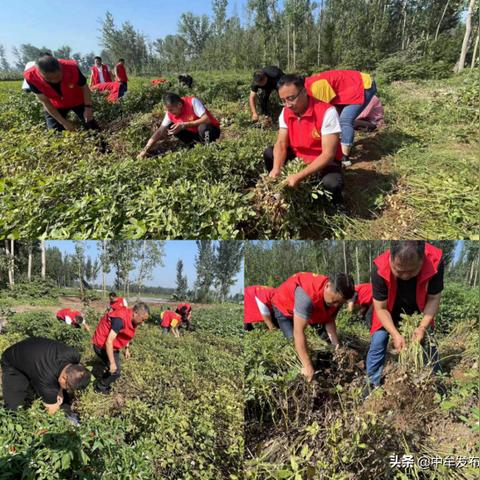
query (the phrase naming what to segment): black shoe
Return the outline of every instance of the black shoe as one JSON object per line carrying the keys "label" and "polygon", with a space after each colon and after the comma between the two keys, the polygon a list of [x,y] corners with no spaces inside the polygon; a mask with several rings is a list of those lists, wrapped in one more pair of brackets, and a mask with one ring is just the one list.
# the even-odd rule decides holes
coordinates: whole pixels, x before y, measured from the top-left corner
{"label": "black shoe", "polygon": [[75,413],[70,411],[69,413],[65,412],[65,416],[69,421],[71,423],[76,426],[78,426],[80,425],[80,421],[78,415]]}
{"label": "black shoe", "polygon": [[97,382],[95,382],[93,386],[94,391],[97,393],[103,394],[106,395],[110,394],[111,390],[112,389],[108,386],[103,385]]}

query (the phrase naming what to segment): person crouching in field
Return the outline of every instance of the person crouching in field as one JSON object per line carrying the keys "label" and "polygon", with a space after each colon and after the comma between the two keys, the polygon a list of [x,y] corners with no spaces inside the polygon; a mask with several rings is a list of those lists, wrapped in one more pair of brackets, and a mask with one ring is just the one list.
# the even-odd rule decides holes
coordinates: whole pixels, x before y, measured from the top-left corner
{"label": "person crouching in field", "polygon": [[125,348],[125,358],[130,359],[129,343],[133,340],[137,327],[149,319],[150,312],[149,308],[145,303],[141,303],[134,304],[133,308],[118,308],[104,314],[98,324],[92,339],[93,348],[97,356],[104,362],[106,369],[101,379],[95,382],[94,386],[95,392],[106,394],[110,393],[112,383],[116,381],[120,376],[121,371],[120,350]]}
{"label": "person crouching in field", "polygon": [[354,284],[352,276],[340,273],[330,277],[309,272],[301,272],[293,275],[278,287],[273,296],[272,301],[274,314],[279,326],[286,338],[294,340],[294,345],[302,365],[302,373],[310,383],[315,373],[314,368],[308,352],[308,347],[305,332],[307,325],[324,324],[330,341],[336,350],[340,345],[336,330],[335,320],[340,307],[354,296]]}
{"label": "person crouching in field", "polygon": [[[274,90],[277,91],[277,83],[284,74],[282,70],[275,66],[267,66],[262,69],[255,71],[253,76],[252,83],[250,88],[249,105],[252,117],[252,122],[257,122],[259,118],[256,107],[256,100],[258,95],[260,107],[260,113],[267,116],[269,115],[268,107],[270,95]],[[259,94],[259,89],[262,92]]]}
{"label": "person crouching in field", "polygon": [[109,295],[109,306],[107,310],[108,311],[112,311],[119,308],[123,308],[128,307],[128,304],[126,299],[117,295],[115,292],[110,292]]}
{"label": "person crouching in field", "polygon": [[392,337],[394,347],[399,353],[406,345],[406,341],[399,331],[401,320],[401,314],[412,315],[419,312],[423,313],[423,319],[413,334],[413,339],[424,344],[425,360],[431,362],[435,372],[440,371],[438,352],[434,344],[425,338],[426,331],[433,331],[435,317],[439,308],[443,286],[444,264],[442,257],[442,250],[424,241],[392,241],[390,249],[375,258],[371,276],[373,289],[373,302],[374,308],[372,326],[370,330],[371,340],[366,362],[367,375],[369,384],[374,387],[380,385],[385,362],[389,337]]}
{"label": "person crouching in field", "polygon": [[372,283],[364,283],[355,285],[355,293],[353,298],[348,302],[347,307],[348,311],[352,314],[355,310],[359,310],[360,315],[366,326],[370,329],[371,325],[373,312],[373,304]]}
{"label": "person crouching in field", "polygon": [[192,331],[193,327],[191,318],[192,308],[190,304],[188,303],[180,303],[176,308],[175,313],[181,316],[182,324],[182,325],[185,324],[187,328],[187,331]]}
{"label": "person crouching in field", "polygon": [[188,146],[192,146],[196,143],[200,143],[207,144],[216,141],[220,135],[220,123],[208,110],[198,98],[194,97],[181,97],[174,93],[167,93],[163,99],[164,104],[167,111],[161,125],[148,141],[145,147],[137,157],[143,159],[156,143],[166,138],[168,135],[176,137]]}
{"label": "person crouching in field", "polygon": [[333,202],[337,204],[343,202],[342,191],[344,186],[343,175],[340,161],[342,154],[339,142],[341,128],[337,111],[332,105],[308,96],[303,77],[296,75],[285,75],[278,81],[278,91],[281,103],[284,107],[279,118],[279,131],[275,146],[267,148],[263,153],[265,166],[271,177],[279,176],[285,163],[297,157],[302,159],[307,166],[298,173],[287,177],[287,184],[293,188],[309,176],[317,173],[321,175],[324,188],[332,194]]}
{"label": "person crouching in field", "polygon": [[87,324],[82,314],[78,311],[73,309],[66,308],[59,310],[56,314],[56,318],[60,321],[64,322],[68,325],[70,325],[76,328],[84,328],[88,332],[90,332],[90,328]]}
{"label": "person crouching in field", "polygon": [[38,337],[30,337],[15,344],[6,349],[1,358],[3,396],[6,410],[14,410],[26,406],[32,391],[41,398],[48,413],[55,414],[60,408],[72,423],[78,424],[78,417],[72,412],[70,403],[71,399],[69,391],[84,389],[90,382],[91,374],[80,362],[80,355],[77,350],[59,341]]}
{"label": "person crouching in field", "polygon": [[254,329],[253,324],[256,323],[264,322],[270,331],[275,328],[272,300],[276,288],[266,286],[254,286],[244,287],[244,331],[251,331]]}
{"label": "person crouching in field", "polygon": [[182,317],[168,308],[166,311],[162,312],[161,317],[161,323],[160,325],[162,329],[162,335],[166,334],[171,333],[176,337],[180,336],[178,329],[182,322]]}
{"label": "person crouching in field", "polygon": [[69,60],[57,59],[50,55],[46,54],[38,58],[34,66],[25,71],[23,75],[30,89],[37,97],[44,107],[47,128],[59,131],[68,130],[73,131],[76,127],[67,117],[68,113],[73,110],[85,128],[98,130],[99,126],[93,117],[92,97],[86,79],[79,69],[75,60]]}

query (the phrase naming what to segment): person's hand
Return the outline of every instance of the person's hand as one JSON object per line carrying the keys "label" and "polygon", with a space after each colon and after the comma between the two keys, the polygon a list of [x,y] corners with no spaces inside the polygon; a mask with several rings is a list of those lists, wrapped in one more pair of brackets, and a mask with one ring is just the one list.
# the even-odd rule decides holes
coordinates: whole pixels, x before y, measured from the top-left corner
{"label": "person's hand", "polygon": [[308,382],[310,382],[313,380],[314,374],[315,373],[313,368],[311,365],[307,367],[303,367],[301,370],[301,372],[305,377]]}
{"label": "person's hand", "polygon": [[84,114],[84,118],[86,122],[93,120],[93,108],[91,107],[85,107]]}
{"label": "person's hand", "polygon": [[68,120],[64,120],[63,127],[64,125],[65,130],[70,131],[74,131],[76,130],[76,126],[70,121]]}
{"label": "person's hand", "polygon": [[58,395],[57,396],[57,401],[56,403],[58,406],[62,405],[63,401],[63,396],[64,395],[60,394]]}
{"label": "person's hand", "polygon": [[419,326],[414,331],[412,335],[413,340],[420,342],[422,341],[425,335],[426,330],[425,327]]}
{"label": "person's hand", "polygon": [[275,178],[279,176],[281,174],[281,170],[275,168],[271,170],[269,174],[269,177]]}
{"label": "person's hand", "polygon": [[335,352],[336,351],[340,350],[341,346],[340,343],[337,343],[334,348]]}
{"label": "person's hand", "polygon": [[148,153],[146,149],[144,149],[137,155],[137,159],[142,159],[146,157]]}
{"label": "person's hand", "polygon": [[179,133],[181,131],[185,129],[185,124],[182,122],[181,122],[174,124],[168,131],[169,135],[175,135]]}
{"label": "person's hand", "polygon": [[406,346],[404,337],[402,335],[398,334],[393,337],[393,342],[395,349],[399,352]]}
{"label": "person's hand", "polygon": [[116,364],[114,363],[112,364],[110,364],[109,369],[110,374],[115,374],[117,370]]}
{"label": "person's hand", "polygon": [[131,356],[130,350],[128,349],[129,348],[125,349],[125,358],[128,360]]}
{"label": "person's hand", "polygon": [[297,175],[293,174],[294,175],[289,175],[286,180],[287,184],[292,188],[295,188],[301,181],[301,180]]}
{"label": "person's hand", "polygon": [[258,122],[259,116],[258,118],[258,114],[252,114],[252,122],[254,123]]}

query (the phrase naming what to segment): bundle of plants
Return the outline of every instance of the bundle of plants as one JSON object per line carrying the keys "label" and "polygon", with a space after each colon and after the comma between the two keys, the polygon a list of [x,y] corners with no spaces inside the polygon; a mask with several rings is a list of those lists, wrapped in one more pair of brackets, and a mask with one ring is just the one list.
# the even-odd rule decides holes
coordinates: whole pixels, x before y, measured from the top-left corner
{"label": "bundle of plants", "polygon": [[290,187],[287,182],[287,177],[298,173],[306,167],[303,161],[297,158],[285,165],[280,176],[275,178],[270,177],[264,173],[253,190],[253,207],[257,217],[254,229],[265,237],[288,238],[301,235],[308,226],[320,224],[324,222],[324,212],[322,206],[329,201],[329,194],[323,187],[319,175],[311,175],[294,188]]}

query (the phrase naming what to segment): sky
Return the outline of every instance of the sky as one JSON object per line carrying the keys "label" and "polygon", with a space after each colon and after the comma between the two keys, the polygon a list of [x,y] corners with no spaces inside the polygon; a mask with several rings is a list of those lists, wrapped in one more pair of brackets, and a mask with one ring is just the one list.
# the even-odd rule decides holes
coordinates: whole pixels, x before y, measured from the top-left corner
{"label": "sky", "polygon": [[[0,0],[0,44],[4,46],[9,62],[13,61],[12,46],[29,43],[39,47],[44,46],[53,50],[65,44],[71,46],[73,52],[87,53],[92,51],[98,54],[101,49],[99,38],[100,19],[104,18],[106,11],[111,11],[118,27],[127,20],[152,41],[177,32],[178,19],[183,12],[212,15],[211,0],[76,0],[30,0],[22,1]],[[228,17],[235,12],[243,18],[245,14],[245,5],[248,0],[229,0],[227,12]]]}
{"label": "sky", "polygon": [[[197,249],[195,241],[181,240],[173,240],[164,242],[164,267],[159,266],[154,269],[152,279],[144,283],[148,286],[159,286],[173,289],[176,285],[176,264],[180,258],[184,264],[184,272],[187,276],[189,288],[192,288],[196,277],[195,266],[195,257],[197,253]],[[47,247],[58,247],[63,254],[73,254],[75,250],[75,246],[73,241],[66,240],[60,241],[52,241],[50,240],[46,242]],[[242,267],[236,278],[236,282],[229,292],[232,294],[243,292],[244,278],[243,263]],[[96,241],[83,241],[86,247],[85,256],[89,256],[93,259],[97,258],[99,254]],[[112,273],[107,276],[107,283],[113,284],[114,274]],[[132,279],[135,280],[135,273],[132,273]]]}

